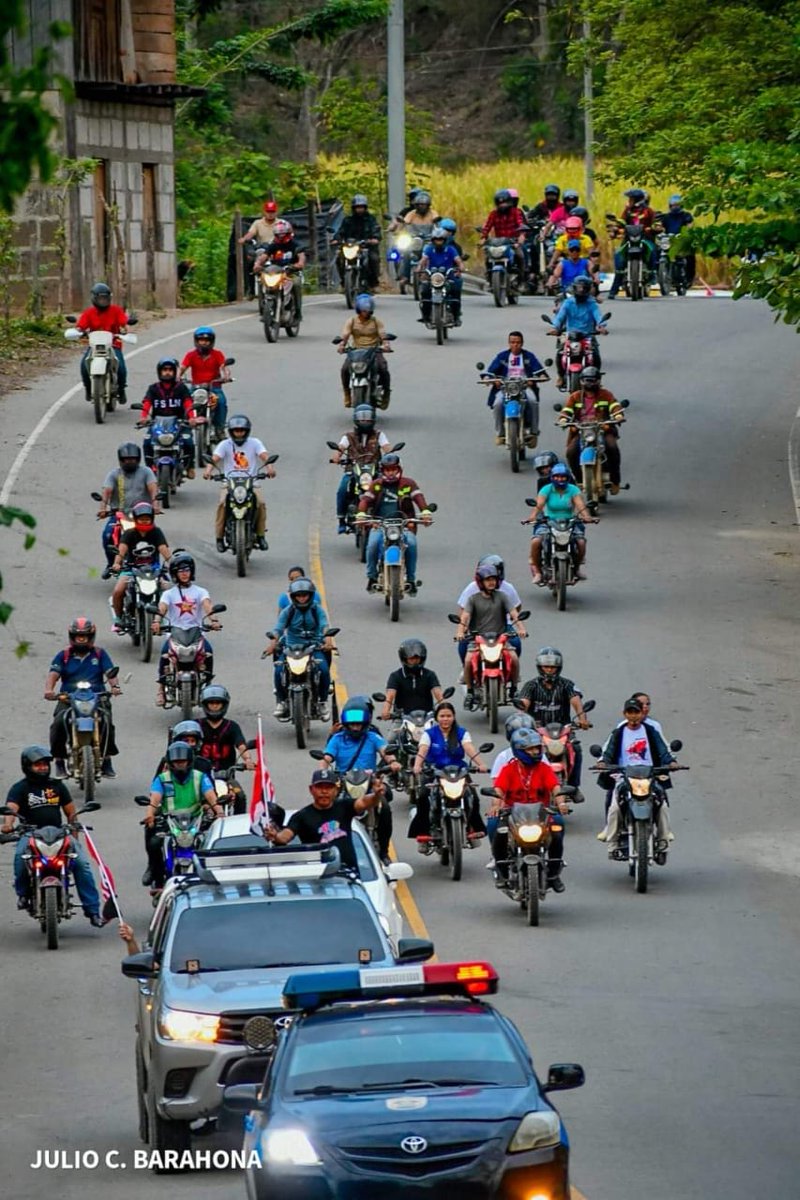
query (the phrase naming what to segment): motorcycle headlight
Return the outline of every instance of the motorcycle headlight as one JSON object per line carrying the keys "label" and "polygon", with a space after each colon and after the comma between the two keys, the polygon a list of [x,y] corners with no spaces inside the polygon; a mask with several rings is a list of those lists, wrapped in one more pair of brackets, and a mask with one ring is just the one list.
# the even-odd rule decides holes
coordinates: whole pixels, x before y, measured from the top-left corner
{"label": "motorcycle headlight", "polygon": [[174,835],[176,843],[179,847],[184,849],[191,848],[194,842],[197,833],[193,830],[182,830]]}
{"label": "motorcycle headlight", "polygon": [[297,675],[302,675],[308,670],[309,656],[305,656],[301,658],[288,658],[287,662],[291,673]]}
{"label": "motorcycle headlight", "polygon": [[368,363],[360,361],[352,364],[352,368],[355,374],[359,375],[366,373]]}
{"label": "motorcycle headlight", "polygon": [[580,353],[582,349],[582,345],[580,341],[571,341],[569,344],[569,349],[570,353],[576,355]]}
{"label": "motorcycle headlight", "polygon": [[527,843],[535,843],[541,839],[543,832],[543,826],[537,823],[520,825],[516,830],[516,835],[520,841]]}
{"label": "motorcycle headlight", "polygon": [[373,481],[373,477],[370,472],[366,471],[360,474],[359,479],[359,486],[365,490],[369,488]]}
{"label": "motorcycle headlight", "polygon": [[482,644],[480,649],[483,658],[486,662],[493,663],[497,663],[500,659],[502,655],[503,647],[500,642],[493,644]]}
{"label": "motorcycle headlight", "polygon": [[345,246],[343,250],[344,257],[348,260],[353,260],[359,253],[359,246]]}
{"label": "motorcycle headlight", "polygon": [[445,282],[445,277],[443,273],[436,271],[431,276],[431,285],[434,287],[442,287]]}
{"label": "motorcycle headlight", "polygon": [[94,700],[85,699],[87,700],[77,700],[73,702],[73,706],[76,712],[81,716],[92,716],[95,706]]}
{"label": "motorcycle headlight", "polygon": [[175,440],[175,434],[158,434],[158,444],[165,447],[171,446]]}
{"label": "motorcycle headlight", "polygon": [[633,795],[643,797],[649,795],[651,788],[651,779],[629,779],[628,782]]}
{"label": "motorcycle headlight", "polygon": [[385,531],[385,540],[391,543],[400,542],[402,535],[401,531],[398,527],[394,526]]}
{"label": "motorcycle headlight", "polygon": [[167,1040],[179,1042],[189,1042],[212,1043],[216,1041],[219,1024],[219,1016],[165,1008],[161,1011],[158,1021],[158,1030],[161,1037]]}
{"label": "motorcycle headlight", "polygon": [[263,274],[262,279],[268,288],[278,288],[282,282],[284,276],[279,272],[274,273]]}
{"label": "motorcycle headlight", "polygon": [[671,240],[669,235],[665,234],[661,234],[658,239],[658,246],[662,249],[669,250]]}
{"label": "motorcycle headlight", "polygon": [[262,1136],[261,1143],[263,1155],[272,1162],[295,1166],[308,1166],[320,1164],[321,1160],[305,1132],[297,1127],[267,1131]]}
{"label": "motorcycle headlight", "polygon": [[566,547],[570,544],[571,538],[571,534],[569,530],[556,530],[554,533],[554,539],[556,544],[560,547]]}
{"label": "motorcycle headlight", "polygon": [[489,247],[489,252],[491,256],[496,259],[499,259],[505,256],[505,248],[498,246]]}
{"label": "motorcycle headlight", "polygon": [[463,794],[466,781],[464,779],[450,780],[443,778],[439,780],[443,795],[446,799],[455,800],[460,800]]}
{"label": "motorcycle headlight", "polygon": [[516,1153],[559,1144],[560,1138],[560,1120],[557,1114],[551,1111],[529,1112],[522,1119],[508,1147],[509,1153]]}
{"label": "motorcycle headlight", "polygon": [[557,740],[546,739],[545,744],[545,751],[549,759],[550,758],[560,758],[563,756],[565,748],[561,742]]}
{"label": "motorcycle headlight", "polygon": [[595,430],[582,434],[582,439],[585,445],[592,445],[596,443],[597,438],[597,434]]}
{"label": "motorcycle headlight", "polygon": [[232,493],[234,501],[239,504],[241,504],[245,502],[247,498],[247,488],[243,485],[236,485],[233,489]]}
{"label": "motorcycle headlight", "polygon": [[402,233],[397,236],[395,243],[398,249],[404,252],[410,248],[412,243],[412,237],[407,233]]}

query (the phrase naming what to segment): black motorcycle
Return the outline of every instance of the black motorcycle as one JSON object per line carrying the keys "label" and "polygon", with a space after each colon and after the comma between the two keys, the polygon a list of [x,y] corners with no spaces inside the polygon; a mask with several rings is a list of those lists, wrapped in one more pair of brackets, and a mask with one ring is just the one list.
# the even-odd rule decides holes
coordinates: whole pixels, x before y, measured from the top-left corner
{"label": "black motorcycle", "polygon": [[[348,457],[346,453],[339,460],[339,464],[349,479],[348,500],[348,507],[345,519],[348,532],[355,536],[355,548],[361,562],[366,562],[366,550],[369,530],[357,521],[358,504],[362,494],[369,490],[376,477],[378,469],[378,456],[371,462],[361,463]],[[340,452],[341,448],[336,442],[328,440],[325,444],[333,451]],[[401,441],[391,447],[391,453],[398,453],[406,444]]]}
{"label": "black motorcycle", "polygon": [[[389,401],[384,394],[384,389],[378,378],[376,355],[381,349],[380,345],[361,349],[351,348],[346,351],[349,374],[349,387],[353,410],[360,405],[367,405],[374,408],[387,409]],[[386,342],[396,340],[396,334],[385,333]],[[339,336],[331,340],[334,345],[341,345],[343,339]],[[388,347],[382,353],[392,353]]]}
{"label": "black motorcycle", "polygon": [[283,719],[291,723],[294,729],[298,748],[305,749],[312,719],[320,719],[318,715],[320,702],[320,672],[314,653],[321,650],[324,640],[335,637],[339,631],[338,626],[325,630],[319,644],[307,646],[291,646],[281,642],[282,661],[280,665],[283,675],[283,683],[287,694],[289,710],[288,715]]}
{"label": "black motorcycle", "polygon": [[[539,926],[540,906],[547,896],[549,867],[557,867],[560,871],[566,865],[565,861],[550,858],[549,849],[553,834],[563,830],[563,818],[557,807],[534,804],[514,804],[502,812],[499,818],[498,830],[507,832],[508,838],[506,859],[495,863],[498,877],[503,883],[502,889],[513,902],[518,903],[530,927]],[[569,786],[563,786],[558,789],[560,795],[571,798],[575,789]],[[481,794],[493,797],[497,794],[490,788],[481,788]]]}
{"label": "black motorcycle", "polygon": [[347,238],[342,241],[339,248],[342,257],[341,268],[343,275],[343,284],[346,303],[348,308],[353,308],[356,296],[365,291],[369,277],[369,242],[352,238]]}
{"label": "black motorcycle", "polygon": [[161,567],[150,565],[134,566],[126,569],[130,577],[123,601],[122,617],[120,623],[121,633],[130,635],[134,646],[138,648],[142,662],[147,663],[151,661],[153,639],[151,618],[148,608],[158,600],[160,582],[163,577]]}
{"label": "black motorcycle", "polygon": [[[226,550],[231,550],[236,557],[237,577],[245,577],[250,556],[255,545],[258,499],[255,490],[255,483],[269,477],[262,470],[253,475],[244,470],[234,470],[225,475],[219,473],[209,476],[213,481],[222,483],[226,486],[225,507],[225,521],[223,537]],[[265,465],[270,465],[278,460],[279,454],[273,454],[267,458]],[[213,458],[207,455],[206,461],[213,464]]]}

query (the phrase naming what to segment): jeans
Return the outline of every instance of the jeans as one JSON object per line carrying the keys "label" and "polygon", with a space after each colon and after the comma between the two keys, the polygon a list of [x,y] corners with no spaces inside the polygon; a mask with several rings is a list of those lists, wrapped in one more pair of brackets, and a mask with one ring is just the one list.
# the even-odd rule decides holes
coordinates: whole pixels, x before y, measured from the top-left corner
{"label": "jeans", "polygon": [[[461,312],[461,302],[462,282],[461,278],[453,278],[448,281],[448,294],[447,305],[450,309],[454,319],[460,318]],[[430,300],[432,287],[429,283],[422,283],[420,288],[421,314],[424,321],[428,323],[431,319],[431,306]]]}
{"label": "jeans", "polygon": [[[330,691],[330,666],[324,651],[318,650],[312,655],[319,672],[318,694],[316,698],[321,704],[326,701]],[[284,666],[285,659],[281,658],[274,661],[274,688],[277,700],[282,703],[286,703],[288,696]]]}
{"label": "jeans", "polygon": [[[539,435],[539,413],[538,390],[526,389],[526,395],[523,406],[523,428]],[[493,406],[496,434],[503,434],[505,429],[504,410],[504,396],[502,389],[498,389],[494,399]]]}
{"label": "jeans", "polygon": [[[87,915],[100,914],[100,899],[89,862],[82,848],[73,837],[73,847],[77,852],[77,857],[71,860],[70,868],[83,910]],[[16,894],[23,899],[30,895],[30,876],[26,863],[22,860],[28,846],[28,836],[22,836],[16,846],[14,861],[14,883]]]}
{"label": "jeans", "polygon": [[[122,350],[115,348],[114,352],[117,358],[118,365],[117,376],[118,392],[125,393],[127,382],[127,369]],[[91,355],[91,347],[85,351],[81,359],[80,368],[82,380],[88,395],[91,390],[91,378],[89,372],[88,362]]]}
{"label": "jeans", "polygon": [[343,472],[342,477],[337,488],[336,499],[336,510],[337,518],[341,521],[345,520],[347,514],[353,487],[353,476],[347,472]]}
{"label": "jeans", "polygon": [[113,539],[113,536],[117,520],[115,511],[108,518],[102,532],[101,539],[103,548],[108,565],[111,566],[116,558],[116,545]]}
{"label": "jeans", "polygon": [[227,420],[227,399],[222,388],[218,386],[209,390],[217,397],[217,403],[213,410],[210,410],[210,414],[211,420],[215,428],[220,431],[224,431]]}
{"label": "jeans", "polygon": [[[379,529],[374,529],[370,532],[367,544],[367,577],[371,579],[377,579],[382,559],[384,544],[383,530]],[[406,548],[405,561],[408,582],[416,580],[417,553],[417,543],[415,534],[404,530],[403,539]]]}

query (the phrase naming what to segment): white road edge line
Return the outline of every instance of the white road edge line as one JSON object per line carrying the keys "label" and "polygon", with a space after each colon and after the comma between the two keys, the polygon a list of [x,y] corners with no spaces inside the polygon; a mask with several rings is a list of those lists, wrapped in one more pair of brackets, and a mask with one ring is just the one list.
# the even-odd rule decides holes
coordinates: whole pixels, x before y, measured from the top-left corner
{"label": "white road edge line", "polygon": [[798,408],[795,419],[790,430],[788,445],[788,464],[790,483],[793,495],[796,517],[796,524],[800,527],[800,408]]}
{"label": "white road edge line", "polygon": [[[19,451],[7,475],[0,494],[0,505],[7,504],[20,473],[35,444],[50,422],[71,398],[83,390],[83,385],[80,383],[72,387],[58,398],[43,415],[32,431]],[[186,336],[192,333],[194,326],[148,343],[132,351],[125,356],[127,360],[177,338]],[[312,298],[305,301],[304,307],[328,303],[341,302],[341,296]],[[215,327],[250,319],[254,316],[252,312],[214,322]]]}

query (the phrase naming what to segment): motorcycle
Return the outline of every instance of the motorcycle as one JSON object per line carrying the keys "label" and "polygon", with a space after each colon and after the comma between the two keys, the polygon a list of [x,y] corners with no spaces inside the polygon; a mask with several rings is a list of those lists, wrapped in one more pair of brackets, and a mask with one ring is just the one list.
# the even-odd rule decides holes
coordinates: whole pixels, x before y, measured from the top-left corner
{"label": "motorcycle", "polygon": [[[486,711],[491,733],[497,733],[499,725],[498,709],[513,702],[510,694],[511,676],[511,657],[507,645],[510,637],[507,633],[478,635],[468,639],[474,646],[467,652],[471,672],[473,693],[473,712],[476,708]],[[453,624],[460,625],[460,618],[455,614],[448,614],[448,620]],[[526,610],[519,614],[519,621],[528,619],[531,613]]]}
{"label": "motorcycle", "polygon": [[[400,599],[408,589],[405,560],[406,546],[403,535],[405,527],[416,525],[416,521],[400,516],[384,518],[380,521],[370,521],[369,517],[363,521],[363,525],[371,525],[381,529],[383,537],[383,548],[379,561],[379,575],[375,590],[383,593],[385,606],[389,609],[389,618],[393,623],[399,620]],[[433,503],[428,506],[430,513],[437,511],[437,505]],[[422,586],[422,581],[417,578],[416,587]]]}
{"label": "motorcycle", "polygon": [[[498,385],[501,390],[503,402],[505,444],[509,452],[512,473],[518,473],[520,462],[525,459],[527,444],[524,426],[524,408],[526,401],[526,390],[532,388],[536,397],[531,401],[532,410],[532,429],[529,438],[530,448],[535,448],[538,440],[539,423],[538,400],[538,383],[548,381],[550,377],[548,372],[542,371],[530,378],[507,378],[499,376],[483,375],[478,383],[482,385]],[[475,366],[482,373],[485,369],[485,364],[479,361]]]}
{"label": "motorcycle", "polygon": [[[573,330],[558,335],[555,360],[557,364],[559,380],[558,387],[560,391],[572,392],[580,389],[579,379],[581,371],[588,366],[601,367],[600,356],[595,343],[594,335],[589,335]],[[553,326],[552,318],[547,314],[541,314],[541,321]],[[601,323],[605,324],[611,319],[612,313],[602,314]],[[545,366],[553,365],[553,359],[545,359]]]}
{"label": "motorcycle", "polygon": [[626,250],[626,267],[624,285],[627,294],[632,301],[637,301],[647,296],[651,280],[651,274],[648,263],[650,251],[645,241],[643,227],[635,224],[622,225],[614,215],[607,213],[606,217],[608,221],[613,223],[614,229],[618,231],[624,229],[622,248]]}
{"label": "motorcycle", "polygon": [[[202,642],[202,634],[210,630],[205,618],[202,625],[185,629],[161,622],[161,632],[169,634],[167,642],[167,662],[164,681],[165,708],[180,707],[183,720],[191,720],[193,709],[199,704],[199,693],[212,677],[205,668],[205,652]],[[217,604],[210,609],[209,617],[228,610],[226,604]],[[147,611],[152,615],[159,616],[158,604],[147,605]]]}
{"label": "motorcycle", "polygon": [[[192,429],[188,422],[178,417],[158,416],[149,421],[137,422],[136,429],[149,428],[153,453],[153,469],[158,485],[158,498],[164,509],[169,509],[171,505],[171,496],[175,495],[184,478],[189,462],[184,442],[187,433]],[[142,404],[133,404],[130,409],[138,410],[142,409]]]}
{"label": "motorcycle", "polygon": [[[88,682],[82,681],[77,683],[73,691],[69,693],[62,692],[57,695],[56,701],[70,706],[64,710],[62,717],[66,727],[67,739],[67,773],[75,779],[87,802],[93,802],[96,784],[100,781],[103,761],[106,756],[106,748],[111,715],[109,694],[104,690],[96,692]],[[113,667],[106,675],[107,680],[115,679],[119,673],[119,667]]]}
{"label": "motorcycle", "polygon": [[[341,631],[337,626],[324,631],[319,644],[307,646],[290,646],[282,644],[283,661],[282,666],[284,686],[288,697],[289,712],[287,717],[279,718],[293,724],[298,749],[305,749],[310,731],[311,719],[318,719],[319,693],[319,668],[314,656],[316,651],[321,650],[324,639],[333,638]],[[265,652],[261,657],[267,657]]]}
{"label": "motorcycle", "polygon": [[[584,494],[587,507],[592,514],[596,516],[600,503],[607,503],[610,478],[606,469],[605,428],[609,422],[594,421],[555,423],[558,428],[566,428],[577,429],[579,436],[579,453],[580,475],[579,484]],[[620,403],[623,408],[629,407],[629,400],[623,399]],[[561,412],[563,406],[556,404],[553,411]],[[614,424],[622,423],[619,419]],[[625,490],[630,487],[626,483]]]}
{"label": "motorcycle", "polygon": [[[20,824],[14,832],[0,835],[0,842],[15,842],[27,839],[27,849],[22,857],[30,877],[27,911],[39,924],[49,950],[57,950],[59,945],[58,924],[71,918],[74,909],[73,892],[72,860],[77,857],[74,841],[75,834],[87,827],[76,820],[67,825],[38,827],[30,824]],[[98,802],[89,802],[76,812],[76,817],[101,809]],[[0,815],[9,816],[14,812],[5,806],[0,809]]]}
{"label": "motorcycle", "polygon": [[220,806],[223,810],[223,816],[242,815],[248,811],[248,803],[247,798],[243,790],[236,780],[236,773],[247,769],[243,764],[237,764],[231,767],[214,769],[211,776]]}
{"label": "motorcycle", "polygon": [[[553,713],[548,713],[547,706],[537,704],[534,709],[532,715],[536,723],[536,730],[542,739],[543,751],[552,770],[558,776],[560,784],[567,784],[574,770],[578,745],[576,737],[577,718],[562,725],[561,720],[547,720]],[[580,789],[576,787],[573,796],[573,803],[582,803],[586,800]],[[589,700],[583,706],[584,714],[592,711],[596,705],[595,700]]]}
{"label": "motorcycle", "polygon": [[[496,306],[514,305],[518,303],[520,287],[519,271],[515,253],[515,242],[508,238],[489,237],[484,243],[485,268],[486,278]],[[481,229],[476,227],[480,234]]]}
{"label": "motorcycle", "polygon": [[[635,891],[641,895],[647,892],[650,864],[666,865],[668,844],[662,844],[658,838],[658,820],[661,806],[666,803],[666,792],[663,786],[673,770],[690,770],[688,766],[672,764],[669,771],[649,764],[592,766],[591,771],[617,774],[621,777],[616,785],[615,793],[620,812],[620,832],[618,846],[610,855],[616,861],[628,862],[630,875],[634,880]],[[594,743],[589,752],[596,758],[602,758],[602,747]],[[675,739],[670,744],[670,750],[676,753],[682,748],[682,741]]]}
{"label": "motorcycle", "polygon": [[353,308],[356,296],[364,292],[369,278],[369,265],[368,242],[352,238],[347,238],[341,242],[340,249],[343,260],[343,284],[346,304],[349,309]]}
{"label": "motorcycle", "polygon": [[[506,881],[502,889],[524,911],[529,927],[539,926],[540,906],[547,896],[548,866],[556,863],[549,858],[549,848],[553,833],[561,832],[563,819],[557,807],[532,804],[514,804],[500,815],[498,828],[508,832],[508,858],[497,865],[506,867]],[[561,795],[572,796],[575,789],[563,786],[558,790]],[[481,788],[481,794],[495,797],[495,791],[490,788]],[[562,869],[566,864],[562,858],[559,864]]]}
{"label": "motorcycle", "polygon": [[286,335],[292,339],[298,336],[301,320],[297,308],[292,279],[292,275],[297,273],[298,268],[274,263],[267,263],[259,274],[259,309],[266,339],[270,343],[275,343],[278,339],[281,328],[285,329]]}
{"label": "motorcycle", "polygon": [[[176,811],[171,813],[161,812],[157,814],[154,828],[156,840],[160,842],[163,854],[166,879],[195,874],[195,853],[201,844],[207,822],[205,806],[200,805],[194,808]],[[133,802],[142,808],[150,805],[149,796],[136,795]],[[151,888],[153,907],[157,905],[161,892],[160,888]]]}
{"label": "motorcycle", "polygon": [[419,273],[421,284],[430,283],[430,318],[426,323],[426,327],[435,330],[436,334],[437,345],[443,345],[448,336],[449,330],[455,326],[455,321],[451,308],[450,281],[457,276],[458,272],[452,267],[446,271],[436,270],[427,270]]}
{"label": "motorcycle", "polygon": [[[348,533],[354,534],[356,551],[362,563],[366,561],[367,529],[357,519],[358,505],[361,495],[368,491],[375,479],[378,468],[378,458],[364,465],[344,454],[339,460],[339,464],[350,479],[348,508],[345,520]],[[336,442],[328,440],[325,444],[334,452],[342,452],[340,447]],[[392,453],[397,453],[405,446],[405,442],[399,442],[390,448]]]}
{"label": "motorcycle", "polygon": [[524,247],[527,270],[527,287],[530,295],[545,294],[546,281],[549,276],[548,264],[552,255],[552,242],[549,255],[545,239],[545,230],[548,223],[527,213],[527,223],[526,238]]}
{"label": "motorcycle", "polygon": [[[238,577],[245,577],[249,559],[255,544],[257,512],[257,497],[255,491],[255,482],[267,479],[267,473],[261,470],[254,475],[242,470],[234,470],[225,475],[217,473],[209,477],[214,481],[223,483],[227,489],[224,532],[223,537],[227,548],[235,554]],[[280,457],[277,453],[267,457],[265,465],[271,465]],[[206,462],[213,463],[213,458],[207,456]]]}
{"label": "motorcycle", "polygon": [[[388,719],[394,723],[387,739],[402,769],[394,778],[396,789],[407,792],[411,806],[416,804],[418,788],[418,778],[413,771],[413,767],[422,733],[433,722],[432,714],[419,710],[404,713],[394,710]],[[373,700],[383,704],[386,700],[386,695],[381,692],[376,692],[371,694]],[[451,686],[442,691],[442,699],[448,699],[455,694],[455,688]]]}
{"label": "motorcycle", "polygon": [[131,637],[134,647],[138,647],[142,663],[149,663],[152,655],[152,624],[148,607],[158,600],[160,582],[163,577],[162,570],[155,566],[132,566],[129,570],[130,577],[123,601],[123,608],[120,623],[122,634],[127,634]]}
{"label": "motorcycle", "polygon": [[[360,405],[368,405],[374,408],[387,409],[389,401],[385,398],[382,384],[378,381],[375,357],[381,347],[375,346],[362,349],[351,348],[346,351],[349,373],[349,387],[354,409]],[[340,346],[343,340],[339,335],[331,341],[333,345]],[[386,341],[396,340],[396,335],[388,332],[385,336]],[[386,348],[382,353],[392,353],[391,348]]]}
{"label": "motorcycle", "polygon": [[[112,528],[111,543],[114,548],[118,547],[121,535],[135,528],[135,523],[129,515],[118,509],[114,514],[115,520]],[[114,561],[115,551],[106,551],[107,565],[102,577],[107,579],[110,573],[108,569]],[[103,504],[103,498],[100,492],[91,492],[90,497],[96,502]],[[103,509],[97,515],[97,520],[106,520],[109,514],[107,510]]]}
{"label": "motorcycle", "polygon": [[[541,558],[543,585],[551,589],[559,612],[566,610],[566,600],[567,588],[577,583],[578,562],[575,531],[576,518],[557,520],[548,520],[548,534],[543,538]],[[536,499],[526,499],[526,504],[530,507],[536,507]]]}
{"label": "motorcycle", "polygon": [[[449,867],[451,880],[458,881],[462,878],[463,851],[474,848],[475,840],[468,837],[469,816],[475,800],[474,791],[467,765],[453,765],[434,769],[429,774],[431,829],[431,841],[423,845],[423,851],[426,855],[435,853],[439,855],[442,867]],[[479,753],[488,753],[494,748],[493,743],[485,743],[479,747]]]}
{"label": "motorcycle", "polygon": [[[197,463],[202,463],[210,449],[225,436],[224,427],[215,424],[213,419],[218,402],[218,398],[215,390],[222,386],[222,380],[217,380],[208,385],[199,385],[189,384],[196,421],[194,431]],[[232,366],[237,361],[232,357],[227,357],[224,366]]]}
{"label": "motorcycle", "polygon": [[400,264],[398,272],[398,284],[400,293],[405,295],[410,283],[415,302],[420,300],[419,279],[419,264],[425,245],[428,241],[434,225],[428,221],[407,226],[397,232],[395,244],[400,253]]}
{"label": "motorcycle", "polygon": [[[115,337],[127,344],[134,345],[139,341],[135,334],[115,334],[104,331],[94,331],[84,335],[80,330],[71,328],[64,331],[64,339],[72,341],[88,338],[90,356],[87,364],[90,380],[91,397],[96,423],[100,424],[104,423],[106,414],[114,411],[118,397],[118,361],[113,345]],[[138,318],[131,316],[128,322],[131,326],[137,323]],[[76,322],[75,316],[70,316],[65,319],[72,324]]]}
{"label": "motorcycle", "polygon": [[[381,765],[374,772],[361,769],[352,769],[342,774],[340,782],[340,797],[354,801],[361,799],[370,791],[373,777],[389,775],[389,768]],[[381,848],[378,836],[378,818],[384,804],[390,804],[392,799],[391,789],[387,787],[379,801],[357,817],[367,831],[378,858],[382,858]],[[311,751],[311,756],[318,760],[324,759],[324,751]]]}
{"label": "motorcycle", "polygon": [[655,239],[656,247],[658,252],[657,277],[660,290],[662,296],[668,296],[673,289],[678,296],[685,296],[691,282],[688,278],[686,256],[680,255],[670,260],[670,247],[674,237],[665,231],[656,233]]}

